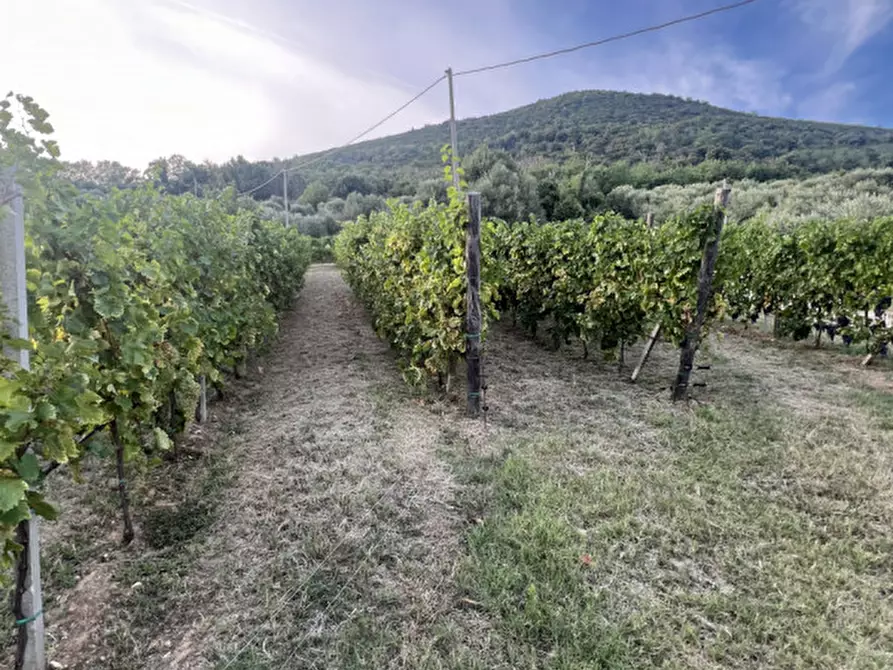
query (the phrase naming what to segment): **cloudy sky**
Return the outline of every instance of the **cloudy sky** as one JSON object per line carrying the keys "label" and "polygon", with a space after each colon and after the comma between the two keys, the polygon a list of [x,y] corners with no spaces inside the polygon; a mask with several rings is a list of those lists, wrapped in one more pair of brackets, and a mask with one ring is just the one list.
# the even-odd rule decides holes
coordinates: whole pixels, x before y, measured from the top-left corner
{"label": "cloudy sky", "polygon": [[[1,0],[4,34],[0,42],[0,88],[29,94],[50,111],[65,159],[114,159],[139,168],[156,156],[180,153],[192,159],[222,161],[239,154],[251,159],[289,156],[339,145],[393,110],[451,66],[461,70],[589,41],[726,4],[724,0],[286,0]],[[457,79],[457,110],[460,117],[497,112],[571,90],[599,88],[677,94],[744,111],[893,127],[893,94],[887,74],[893,67],[893,0],[760,0],[744,8],[637,38],[523,66]],[[443,84],[382,128],[381,135],[442,121],[449,112]]]}

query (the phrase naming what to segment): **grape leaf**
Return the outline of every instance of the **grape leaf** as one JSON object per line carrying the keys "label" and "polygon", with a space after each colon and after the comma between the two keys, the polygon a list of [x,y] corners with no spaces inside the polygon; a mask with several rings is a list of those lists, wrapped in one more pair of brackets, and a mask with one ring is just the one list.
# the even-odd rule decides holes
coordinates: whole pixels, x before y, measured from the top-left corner
{"label": "grape leaf", "polygon": [[24,499],[28,486],[26,482],[20,479],[7,476],[0,476],[0,512],[4,512],[13,508],[22,500]]}

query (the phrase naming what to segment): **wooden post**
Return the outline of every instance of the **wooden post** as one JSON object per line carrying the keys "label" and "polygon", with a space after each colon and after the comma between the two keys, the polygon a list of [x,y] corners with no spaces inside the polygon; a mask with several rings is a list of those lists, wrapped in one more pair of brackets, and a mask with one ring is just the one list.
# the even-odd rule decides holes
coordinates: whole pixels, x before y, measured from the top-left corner
{"label": "wooden post", "polygon": [[649,357],[659,337],[662,324],[658,323],[654,327],[647,343],[643,351],[639,362],[631,376],[631,381],[635,383]]}
{"label": "wooden post", "polygon": [[[45,647],[40,565],[39,519],[35,514],[31,519],[20,523],[16,531],[17,541],[23,548],[17,562],[14,601],[14,615],[17,623],[16,670],[45,670]],[[25,259],[24,208],[21,189],[13,182],[4,188],[0,183],[0,203],[11,204],[11,211],[2,217],[3,204],[0,207],[0,297],[9,319],[7,330],[14,339],[28,340],[28,325]],[[26,370],[31,367],[28,349],[4,350],[4,355],[15,361]]]}
{"label": "wooden post", "polygon": [[200,395],[197,416],[197,418],[200,424],[206,423],[208,419],[207,381],[206,375],[202,375],[199,377],[200,391]]}
{"label": "wooden post", "polygon": [[289,212],[288,189],[288,174],[287,170],[283,170],[283,193],[285,212],[285,227],[288,228],[289,226]]}
{"label": "wooden post", "polygon": [[654,213],[652,212],[648,212],[645,219],[646,225],[650,228],[654,227]]}
{"label": "wooden post", "polygon": [[467,415],[475,418],[480,415],[482,382],[481,367],[481,341],[482,319],[480,296],[481,279],[480,274],[480,246],[481,200],[480,193],[468,193],[469,220],[466,241],[467,301],[466,332],[467,394]]}
{"label": "wooden post", "polygon": [[711,233],[704,250],[699,273],[698,286],[697,311],[685,334],[682,344],[679,369],[673,387],[672,397],[674,401],[686,398],[695,357],[700,341],[701,333],[709,307],[721,232],[726,218],[724,209],[728,206],[731,189],[725,180],[722,186],[716,190],[714,205],[714,213]]}
{"label": "wooden post", "polygon": [[446,71],[448,81],[450,114],[451,153],[451,167],[453,186],[458,192],[459,188],[458,161],[457,124],[456,125],[455,102],[453,76],[452,68],[448,68]]}

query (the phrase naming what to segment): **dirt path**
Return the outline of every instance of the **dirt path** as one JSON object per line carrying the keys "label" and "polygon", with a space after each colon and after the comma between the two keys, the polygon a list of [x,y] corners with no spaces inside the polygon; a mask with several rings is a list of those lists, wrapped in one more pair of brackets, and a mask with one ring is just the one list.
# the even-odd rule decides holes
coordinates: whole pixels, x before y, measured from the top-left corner
{"label": "dirt path", "polygon": [[333,266],[312,267],[297,307],[283,325],[281,338],[255,388],[239,404],[246,412],[237,419],[232,455],[236,462],[237,479],[191,573],[183,580],[181,607],[193,610],[182,635],[169,633],[153,645],[159,650],[144,667],[169,668],[437,667],[441,655],[456,659],[473,651],[468,648],[469,629],[478,637],[487,626],[472,613],[459,611],[451,577],[459,556],[463,521],[451,507],[455,484],[435,452],[441,422],[436,413],[412,401],[388,348],[372,332],[367,316]]}

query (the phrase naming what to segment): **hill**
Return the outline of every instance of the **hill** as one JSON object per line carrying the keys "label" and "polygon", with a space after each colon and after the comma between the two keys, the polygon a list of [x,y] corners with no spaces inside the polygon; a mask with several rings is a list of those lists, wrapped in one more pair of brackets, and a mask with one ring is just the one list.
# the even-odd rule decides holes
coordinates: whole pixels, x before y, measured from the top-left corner
{"label": "hill", "polygon": [[[584,91],[565,94],[502,113],[459,121],[460,154],[466,156],[483,143],[520,159],[561,161],[576,154],[586,154],[593,162],[606,164],[621,161],[694,166],[706,160],[734,161],[743,163],[770,162],[790,173],[820,173],[843,169],[893,166],[893,130],[880,128],[766,117],[724,109],[702,102],[659,94],[640,94],[609,91]],[[321,162],[322,167],[433,168],[439,166],[439,150],[450,137],[446,123],[361,143]]]}
{"label": "hill", "polygon": [[[721,108],[702,102],[667,95],[596,91],[567,93],[499,114],[459,120],[459,151],[470,185],[490,195],[490,214],[508,218],[528,216],[574,216],[622,206],[608,196],[620,185],[647,189],[666,184],[708,183],[723,178],[764,182],[867,168],[893,167],[893,130],[888,129],[759,116]],[[448,124],[443,123],[356,144],[289,173],[289,196],[302,199],[296,214],[311,217],[313,229],[333,229],[333,224],[379,206],[385,197],[442,198],[446,192],[441,175],[441,149],[449,140]],[[240,156],[221,165],[195,164],[178,155],[152,162],[146,176],[171,193],[209,193],[230,185],[262,202],[282,195],[282,180],[272,179],[280,170],[320,157],[321,153],[252,163]],[[140,181],[140,175],[113,163],[69,165],[68,174],[81,188],[102,190]]]}

